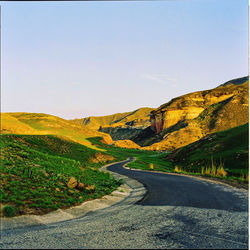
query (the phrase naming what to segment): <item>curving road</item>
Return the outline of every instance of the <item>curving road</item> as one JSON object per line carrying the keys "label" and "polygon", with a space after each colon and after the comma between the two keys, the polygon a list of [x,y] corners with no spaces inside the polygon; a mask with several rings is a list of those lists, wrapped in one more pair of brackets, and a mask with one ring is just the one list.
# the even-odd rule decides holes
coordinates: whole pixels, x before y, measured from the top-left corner
{"label": "curving road", "polygon": [[114,164],[107,169],[137,180],[147,187],[147,192],[144,198],[139,201],[130,197],[119,203],[108,208],[96,211],[78,219],[58,223],[21,228],[12,230],[8,229],[2,231],[2,240],[0,248],[184,248],[189,249],[196,248],[226,248],[237,249],[248,248],[248,192],[222,185],[190,177],[170,174],[156,173],[126,169],[122,167],[126,162]]}
{"label": "curving road", "polygon": [[142,201],[136,203],[144,206],[149,205],[161,206],[165,205],[170,206],[179,206],[200,208],[213,209],[219,209],[229,211],[237,211],[239,212],[248,211],[248,201],[239,199],[239,197],[231,189],[225,188],[221,185],[217,185],[213,183],[195,178],[173,174],[155,173],[153,172],[129,170],[122,167],[123,163],[119,163],[106,168],[109,170],[129,177],[137,180],[143,184],[148,190],[147,194]]}

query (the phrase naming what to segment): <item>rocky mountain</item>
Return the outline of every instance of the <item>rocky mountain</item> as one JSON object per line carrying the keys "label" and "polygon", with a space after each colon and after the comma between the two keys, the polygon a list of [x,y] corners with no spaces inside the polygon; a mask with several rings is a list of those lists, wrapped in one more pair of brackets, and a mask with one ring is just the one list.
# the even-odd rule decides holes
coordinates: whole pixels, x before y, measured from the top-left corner
{"label": "rocky mountain", "polygon": [[249,120],[249,82],[248,77],[242,77],[227,82],[213,89],[191,93],[175,98],[159,107],[150,113],[150,121],[151,125],[130,139],[138,144],[151,150],[164,150],[171,151],[196,141],[209,134],[238,126],[247,123]]}
{"label": "rocky mountain", "polygon": [[151,108],[144,107],[130,112],[121,113],[117,113],[112,115],[104,116],[94,116],[78,119],[70,120],[73,122],[82,125],[83,127],[93,129],[102,132],[110,134],[113,140],[119,140],[128,139],[140,133],[144,129],[150,126],[150,112],[155,109]]}

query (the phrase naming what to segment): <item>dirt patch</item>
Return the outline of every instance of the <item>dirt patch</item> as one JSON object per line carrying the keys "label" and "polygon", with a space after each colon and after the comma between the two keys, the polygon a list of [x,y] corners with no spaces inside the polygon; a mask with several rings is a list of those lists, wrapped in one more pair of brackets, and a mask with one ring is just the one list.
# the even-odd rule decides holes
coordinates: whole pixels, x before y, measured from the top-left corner
{"label": "dirt patch", "polygon": [[111,161],[115,159],[113,156],[105,154],[99,153],[98,153],[94,154],[94,155],[90,157],[89,161],[93,163],[104,162]]}
{"label": "dirt patch", "polygon": [[116,146],[121,148],[125,148],[138,149],[141,147],[132,141],[130,140],[118,140],[113,144]]}

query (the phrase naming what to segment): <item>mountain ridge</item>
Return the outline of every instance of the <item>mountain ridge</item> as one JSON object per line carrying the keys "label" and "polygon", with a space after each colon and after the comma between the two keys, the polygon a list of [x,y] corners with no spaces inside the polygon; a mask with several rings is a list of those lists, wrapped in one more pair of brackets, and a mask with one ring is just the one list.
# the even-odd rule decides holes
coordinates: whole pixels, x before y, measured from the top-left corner
{"label": "mountain ridge", "polygon": [[133,137],[130,139],[141,146],[151,150],[164,150],[171,151],[177,148],[184,146],[197,140],[208,134],[220,131],[244,124],[248,122],[249,112],[249,82],[248,77],[243,77],[232,80],[213,89],[189,93],[172,99],[151,112],[150,119],[151,125],[150,127],[152,131],[148,129]]}

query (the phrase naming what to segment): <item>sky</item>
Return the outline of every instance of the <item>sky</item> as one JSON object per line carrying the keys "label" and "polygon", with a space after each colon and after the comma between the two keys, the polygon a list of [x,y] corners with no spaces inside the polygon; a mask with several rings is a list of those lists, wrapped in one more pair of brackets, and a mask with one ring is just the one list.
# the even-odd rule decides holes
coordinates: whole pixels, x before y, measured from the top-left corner
{"label": "sky", "polygon": [[174,98],[187,93],[214,88],[229,80],[248,75],[248,0],[165,0],[161,1],[124,1],[52,2],[1,2],[1,112],[32,112],[52,114],[67,119],[80,118],[90,116],[99,116],[130,111],[143,107],[151,107],[156,108]]}

